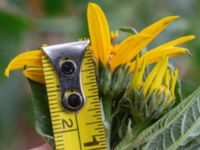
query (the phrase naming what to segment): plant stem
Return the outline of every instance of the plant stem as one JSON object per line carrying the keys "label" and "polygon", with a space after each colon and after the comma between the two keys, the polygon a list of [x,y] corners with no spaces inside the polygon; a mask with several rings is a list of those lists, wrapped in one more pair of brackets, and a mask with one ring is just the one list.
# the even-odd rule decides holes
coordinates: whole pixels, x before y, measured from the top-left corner
{"label": "plant stem", "polygon": [[151,121],[147,119],[145,119],[140,115],[132,115],[132,120],[131,118],[132,122],[132,126],[131,124],[132,128],[132,134],[134,138],[136,137],[151,124]]}
{"label": "plant stem", "polygon": [[131,129],[129,133],[127,133],[123,140],[120,142],[116,148],[116,150],[123,150],[121,149],[125,150],[124,149],[123,147],[124,147],[132,141],[143,131],[150,126],[152,122],[149,120],[143,120],[141,116],[139,115],[134,114],[136,115],[131,119],[132,121]]}
{"label": "plant stem", "polygon": [[109,97],[106,96],[105,98],[102,98],[103,109],[104,115],[104,124],[106,135],[107,149],[110,150],[110,135],[111,135],[110,131],[111,115],[111,99],[110,101]]}

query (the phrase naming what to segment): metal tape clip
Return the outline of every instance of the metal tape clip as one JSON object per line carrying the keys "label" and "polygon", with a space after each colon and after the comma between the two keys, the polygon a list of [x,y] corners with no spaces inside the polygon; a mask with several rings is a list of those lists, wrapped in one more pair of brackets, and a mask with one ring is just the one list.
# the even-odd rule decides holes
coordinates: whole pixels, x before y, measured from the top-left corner
{"label": "metal tape clip", "polygon": [[85,102],[85,98],[82,87],[81,82],[80,75],[82,59],[83,59],[83,55],[86,49],[89,44],[89,41],[83,41],[79,42],[76,42],[64,44],[55,45],[51,46],[43,47],[42,48],[52,63],[55,69],[60,83],[61,95],[61,102],[63,106],[67,111],[72,112],[76,112],[82,108]]}

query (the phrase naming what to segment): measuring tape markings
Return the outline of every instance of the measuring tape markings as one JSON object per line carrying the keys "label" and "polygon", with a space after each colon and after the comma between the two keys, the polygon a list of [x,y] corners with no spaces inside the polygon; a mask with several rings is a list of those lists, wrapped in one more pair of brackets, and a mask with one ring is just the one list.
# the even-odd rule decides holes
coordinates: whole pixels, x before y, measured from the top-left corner
{"label": "measuring tape markings", "polygon": [[[84,57],[86,59],[83,59],[82,64],[84,66],[88,66],[82,70],[81,81],[86,81],[82,83],[84,91],[84,92],[88,92],[88,93],[84,95],[87,95],[87,100],[86,102],[90,103],[90,107],[89,104],[88,104],[88,108],[96,108],[100,110],[99,99],[97,87],[96,82],[90,83],[92,81],[96,81],[95,75],[93,62],[91,54],[89,50],[87,52],[86,50]],[[97,129],[94,125],[94,133],[102,133],[105,139],[104,130],[104,128],[102,123],[101,112],[92,111],[92,110],[85,109],[85,111],[89,112],[91,115],[91,119],[87,120],[87,121],[85,124],[90,126],[92,122],[93,121],[94,121],[93,123],[97,125],[95,126],[100,126],[102,127]],[[97,141],[95,138],[102,135],[93,135],[93,145],[95,142],[95,140],[103,145],[106,144],[105,141],[100,141],[100,139]],[[90,143],[85,143],[85,147],[87,145],[92,145],[92,142],[88,142]],[[101,131],[99,129],[103,129],[103,132]],[[84,133],[80,135],[85,135]],[[86,131],[91,131],[89,130],[88,130]],[[85,73],[85,75],[83,74]],[[99,122],[100,120],[100,124]],[[85,72],[84,71],[85,69]],[[91,84],[88,84],[89,83]]]}
{"label": "measuring tape markings", "polygon": [[43,56],[43,62],[44,72],[47,90],[49,103],[50,112],[52,121],[52,125],[55,139],[56,150],[62,149],[73,150],[83,150],[88,149],[86,150],[106,149],[106,145],[105,138],[104,129],[102,121],[98,92],[97,88],[95,75],[93,62],[90,50],[86,50],[82,61],[81,70],[81,80],[82,86],[86,100],[83,108],[77,113],[70,113],[65,111],[60,102],[61,95],[59,82],[54,68],[49,60],[46,56]]}
{"label": "measuring tape markings", "polygon": [[[61,134],[65,132],[70,130],[62,130],[66,128],[66,125],[69,126],[71,131],[76,130],[76,126],[74,124],[72,129],[72,122],[71,118],[72,116],[73,115],[69,114],[65,115],[65,109],[64,111],[63,107],[60,104],[60,100],[61,94],[58,87],[59,87],[59,83],[57,78],[56,73],[53,67],[47,57],[44,57],[43,59],[43,63],[47,63],[49,65],[45,66],[44,64],[44,71],[46,83],[47,90],[49,103],[50,112],[52,121],[52,125],[55,139],[56,150],[63,149],[65,149],[65,143],[66,141],[63,134]],[[65,121],[68,119],[69,121],[69,123]],[[54,103],[53,105],[51,104]],[[64,114],[65,116],[64,118]],[[70,115],[70,119],[69,117]],[[71,124],[69,124],[70,122]],[[71,138],[73,138],[72,136]]]}

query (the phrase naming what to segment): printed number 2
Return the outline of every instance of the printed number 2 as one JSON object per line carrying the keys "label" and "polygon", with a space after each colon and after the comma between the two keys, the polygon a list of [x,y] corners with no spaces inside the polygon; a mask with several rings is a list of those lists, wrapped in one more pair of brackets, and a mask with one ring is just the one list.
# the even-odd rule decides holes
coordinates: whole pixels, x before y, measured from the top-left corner
{"label": "printed number 2", "polygon": [[62,120],[62,128],[64,129],[73,127],[73,123],[72,119],[67,120],[63,119]]}

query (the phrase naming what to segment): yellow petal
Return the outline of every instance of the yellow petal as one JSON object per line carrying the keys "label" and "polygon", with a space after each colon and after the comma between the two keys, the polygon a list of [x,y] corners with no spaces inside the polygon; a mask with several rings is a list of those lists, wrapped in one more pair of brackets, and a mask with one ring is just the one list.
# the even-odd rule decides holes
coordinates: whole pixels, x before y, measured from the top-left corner
{"label": "yellow petal", "polygon": [[154,90],[158,88],[160,86],[161,86],[163,79],[165,73],[167,68],[168,62],[168,57],[166,57],[163,61],[161,66],[158,72],[157,71],[157,75],[155,79],[150,87],[150,88],[148,92],[148,96],[150,96]]}
{"label": "yellow petal", "polygon": [[172,94],[172,99],[174,96],[174,92],[177,80],[178,76],[178,69],[176,69],[174,76],[173,75],[172,80],[170,90]]}
{"label": "yellow petal", "polygon": [[169,89],[170,82],[171,78],[169,69],[167,69],[165,75],[164,80],[164,84],[167,90],[168,89]]}
{"label": "yellow petal", "polygon": [[153,49],[149,50],[149,53],[150,51],[152,55],[158,51],[162,51],[167,48],[170,47],[174,47],[183,43],[193,40],[195,37],[196,36],[190,35],[186,36],[184,36],[168,42],[157,47]]}
{"label": "yellow petal", "polygon": [[157,93],[158,95],[162,93],[164,92],[162,91],[168,92],[166,89],[166,87],[162,85],[160,85],[157,89]]}
{"label": "yellow petal", "polygon": [[[171,48],[164,49],[161,51],[154,51],[153,53],[150,51],[147,52],[141,57],[140,58],[138,61],[138,62],[140,65],[145,57],[147,59],[147,63],[148,65],[158,61],[163,57],[163,53],[165,53],[165,55],[169,57],[173,57],[184,54],[190,54],[189,50],[185,48],[177,47],[169,47]],[[136,66],[135,62],[134,62],[130,64],[130,72],[133,72],[135,68],[135,64]]]}
{"label": "yellow petal", "polygon": [[111,39],[114,38],[115,38],[115,32],[113,31],[111,31]]}
{"label": "yellow petal", "polygon": [[44,73],[42,68],[28,68],[23,71],[24,76],[32,80],[40,83],[45,84]]}
{"label": "yellow petal", "polygon": [[110,33],[111,37],[111,39],[114,39],[119,37],[119,32],[117,31],[113,32],[115,31],[111,31],[111,35]]}
{"label": "yellow petal", "polygon": [[146,60],[145,58],[142,64],[141,68],[138,73],[135,85],[137,87],[142,84],[143,80],[143,77],[146,66]]}
{"label": "yellow petal", "polygon": [[[149,55],[148,53],[146,57],[150,58],[148,59],[150,63],[152,63],[156,61],[160,58],[161,58],[164,52],[166,55],[166,56],[172,57],[184,54],[189,54],[190,56],[190,53],[188,49],[180,47],[173,47],[166,49],[162,52],[157,52],[153,55]],[[145,58],[145,55],[144,56]]]}
{"label": "yellow petal", "polygon": [[29,51],[21,54],[16,57],[10,62],[5,71],[5,76],[9,77],[9,75],[10,71],[24,68],[26,66],[38,67],[42,67],[42,58],[43,52],[40,50],[32,50],[34,51]]}
{"label": "yellow petal", "polygon": [[[112,65],[112,69],[123,63],[125,63],[129,62],[144,48],[160,33],[163,29],[165,29],[168,24],[178,18],[180,17],[176,16],[171,16],[169,17],[164,18],[157,22],[144,29],[140,32],[139,31],[139,35],[148,35],[149,37],[142,41],[141,40],[136,38],[135,41],[132,42],[132,46],[127,47],[123,49],[120,48],[120,45],[119,47],[120,49],[115,51],[117,51],[117,54],[113,57],[111,65]],[[122,55],[123,52],[124,54],[123,60],[121,59]]]}
{"label": "yellow petal", "polygon": [[111,42],[112,46],[111,51],[111,55],[114,54],[115,54],[115,47],[117,44],[117,40],[119,36],[119,35],[118,31],[114,31],[116,32],[111,32]]}
{"label": "yellow petal", "polygon": [[134,75],[131,82],[131,86],[135,88],[136,88],[135,84],[137,79],[138,71],[139,73],[139,68],[138,63],[139,55],[137,55],[136,62],[136,69],[134,71]]}
{"label": "yellow petal", "polygon": [[190,35],[189,36],[185,36],[174,40],[166,43],[162,45],[150,50],[145,54],[144,55],[148,54],[147,55],[149,56],[146,56],[146,57],[157,54],[158,53],[162,53],[167,49],[171,49],[169,48],[174,47],[180,44],[193,40],[195,37],[196,36]]}
{"label": "yellow petal", "polygon": [[[126,59],[128,54],[129,56],[130,54],[137,45],[137,43],[141,43],[145,41],[147,39],[151,37],[148,35],[140,34],[136,34],[131,36],[130,36],[127,38],[120,44],[115,47],[115,54],[111,60],[110,63],[111,70],[114,70],[118,65],[128,62]],[[138,54],[137,52],[136,56]]]}
{"label": "yellow petal", "polygon": [[155,37],[158,34],[171,22],[179,18],[179,16],[170,16],[166,17],[156,22],[144,29],[139,33],[143,34],[149,34]]}
{"label": "yellow petal", "polygon": [[99,6],[97,4],[93,3],[90,2],[88,6],[87,15],[89,31],[90,39],[91,41],[91,45],[93,53],[97,60],[99,59],[105,64],[107,63],[109,59],[112,46],[111,43],[110,33],[108,24],[105,16],[103,12]]}
{"label": "yellow petal", "polygon": [[161,66],[163,61],[162,60],[158,62],[151,71],[147,77],[143,85],[144,96],[145,95],[147,95],[147,93],[149,89],[149,88],[156,76],[158,71],[159,71],[159,70]]}

